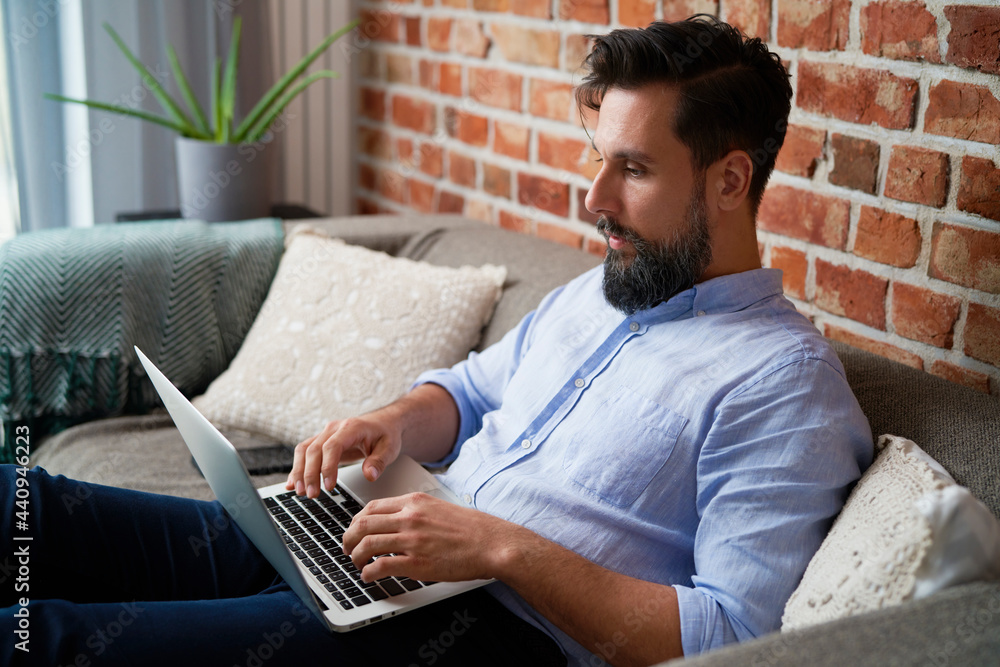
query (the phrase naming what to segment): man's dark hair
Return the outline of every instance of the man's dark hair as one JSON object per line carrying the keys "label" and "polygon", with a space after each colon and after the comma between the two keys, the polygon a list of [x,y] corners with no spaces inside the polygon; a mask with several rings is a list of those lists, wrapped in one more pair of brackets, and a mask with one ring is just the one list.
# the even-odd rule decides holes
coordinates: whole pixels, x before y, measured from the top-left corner
{"label": "man's dark hair", "polygon": [[671,127],[679,140],[691,150],[694,169],[703,170],[735,149],[746,150],[755,166],[748,193],[754,217],[785,135],[792,93],[788,75],[779,58],[758,38],[748,38],[735,28],[708,15],[697,15],[686,20],[671,23],[655,22],[644,29],[616,29],[603,36],[590,35],[596,43],[583,64],[589,71],[575,93],[580,107],[599,111],[604,96],[610,88],[630,90],[658,82],[676,87],[680,101]]}

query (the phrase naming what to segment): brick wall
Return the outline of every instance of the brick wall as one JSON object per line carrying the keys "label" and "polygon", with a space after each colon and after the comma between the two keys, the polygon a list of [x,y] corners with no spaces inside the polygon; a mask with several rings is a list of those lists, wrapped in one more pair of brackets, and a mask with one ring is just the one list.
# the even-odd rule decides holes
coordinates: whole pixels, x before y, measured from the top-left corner
{"label": "brick wall", "polygon": [[362,1],[358,130],[359,212],[450,211],[601,254],[605,248],[582,201],[597,169],[571,97],[588,44],[585,35],[708,11],[766,40],[788,65],[795,94],[789,132],[759,214],[759,239],[764,264],[783,269],[786,294],[828,336],[1000,396],[1000,81],[1000,9],[995,2],[952,3],[940,0],[413,0],[409,2]]}

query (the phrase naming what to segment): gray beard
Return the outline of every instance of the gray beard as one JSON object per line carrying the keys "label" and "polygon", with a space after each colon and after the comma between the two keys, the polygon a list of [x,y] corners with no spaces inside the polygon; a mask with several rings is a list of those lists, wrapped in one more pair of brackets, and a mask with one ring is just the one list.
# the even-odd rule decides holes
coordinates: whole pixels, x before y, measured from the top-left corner
{"label": "gray beard", "polygon": [[640,237],[634,232],[621,226],[613,219],[601,216],[596,228],[606,238],[613,235],[626,239],[634,249],[634,256],[629,263],[621,250],[608,248],[604,262],[603,290],[606,299],[611,306],[628,316],[656,305],[693,286],[711,262],[712,252],[707,217],[704,184],[695,188],[684,215],[687,226],[676,231],[671,239],[659,242],[650,242]]}

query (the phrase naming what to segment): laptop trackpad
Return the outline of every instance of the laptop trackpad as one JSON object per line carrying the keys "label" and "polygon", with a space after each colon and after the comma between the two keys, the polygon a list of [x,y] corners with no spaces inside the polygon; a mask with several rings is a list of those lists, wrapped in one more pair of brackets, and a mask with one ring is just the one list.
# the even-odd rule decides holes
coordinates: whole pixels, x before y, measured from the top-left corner
{"label": "laptop trackpad", "polygon": [[338,469],[338,481],[364,505],[374,499],[399,496],[415,492],[423,492],[451,502],[456,502],[454,495],[439,483],[437,479],[411,458],[402,454],[394,463],[389,466],[375,482],[369,482],[363,475],[360,463]]}

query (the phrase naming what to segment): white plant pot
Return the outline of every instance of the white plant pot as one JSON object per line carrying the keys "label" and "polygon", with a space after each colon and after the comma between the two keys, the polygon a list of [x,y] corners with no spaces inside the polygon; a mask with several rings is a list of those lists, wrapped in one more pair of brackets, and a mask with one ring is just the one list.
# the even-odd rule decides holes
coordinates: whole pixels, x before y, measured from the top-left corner
{"label": "white plant pot", "polygon": [[244,220],[270,216],[277,148],[275,141],[241,144],[219,144],[177,136],[175,145],[181,215],[188,219],[199,219],[212,222]]}

